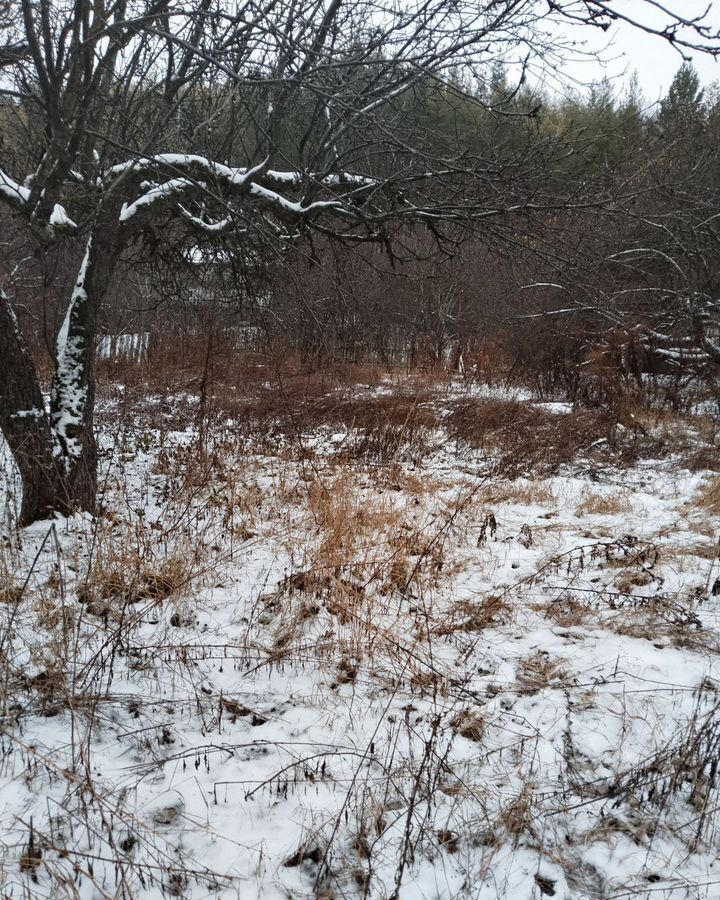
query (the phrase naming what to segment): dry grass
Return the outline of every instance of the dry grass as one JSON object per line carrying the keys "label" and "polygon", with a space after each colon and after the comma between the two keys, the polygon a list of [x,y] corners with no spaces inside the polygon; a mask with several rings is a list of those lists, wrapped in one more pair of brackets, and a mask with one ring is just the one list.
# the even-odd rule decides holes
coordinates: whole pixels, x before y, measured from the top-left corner
{"label": "dry grass", "polygon": [[497,820],[499,830],[509,836],[515,844],[522,835],[535,834],[533,807],[533,797],[530,785],[524,785],[519,794],[506,803],[501,810]]}
{"label": "dry grass", "polygon": [[11,577],[6,576],[0,584],[0,604],[16,605],[22,599],[23,593],[22,585],[16,582]]}
{"label": "dry grass", "polygon": [[720,467],[720,444],[717,418],[706,415],[691,415],[665,408],[655,409],[635,405],[632,410],[633,422],[657,439],[662,449],[661,457],[672,455],[678,457],[681,466],[691,471],[717,471]]}
{"label": "dry grass", "polygon": [[121,548],[114,543],[107,553],[99,552],[94,563],[77,590],[78,599],[84,604],[88,614],[100,617],[106,616],[121,617],[125,606],[146,602],[160,602],[176,594],[188,585],[191,577],[188,558],[178,555],[157,560],[129,548]]}
{"label": "dry grass", "polygon": [[621,594],[632,594],[636,588],[643,588],[653,584],[656,580],[654,575],[649,571],[642,568],[623,572],[618,575],[614,581],[614,585]]}
{"label": "dry grass", "polygon": [[600,463],[628,466],[641,458],[667,459],[674,458],[684,467],[692,469],[704,468],[715,469],[720,465],[716,425],[706,417],[690,417],[667,412],[657,416],[637,405],[637,400],[616,404],[612,411],[576,405],[569,414],[555,414],[532,404],[511,400],[465,399],[456,403],[446,421],[449,433],[460,444],[498,455],[501,470],[511,477],[524,474],[553,474],[562,466],[584,457]]}
{"label": "dry grass", "polygon": [[664,547],[663,554],[666,559],[676,558],[681,562],[691,563],[693,560],[712,561],[720,558],[720,541],[715,540],[686,545],[682,545],[670,548],[666,546]]}
{"label": "dry grass", "polygon": [[540,479],[520,479],[513,481],[506,480],[494,481],[481,489],[477,495],[480,502],[490,505],[496,506],[507,503],[525,506],[532,506],[553,507],[557,502],[557,497],[551,483]]}
{"label": "dry grass", "polygon": [[695,496],[688,506],[695,510],[702,510],[708,514],[714,516],[720,516],[720,477],[713,477],[705,480]]}
{"label": "dry grass", "polygon": [[605,413],[578,410],[566,415],[558,415],[529,404],[516,401],[471,399],[457,402],[446,422],[450,436],[460,443],[499,456],[501,471],[510,476],[529,474],[552,474],[562,465],[571,461],[578,455],[602,444],[612,448],[616,445],[615,421]]}
{"label": "dry grass", "polygon": [[[387,462],[422,459],[442,444],[442,430],[459,443],[498,457],[500,471],[512,478],[522,475],[554,474],[559,467],[584,456],[599,464],[628,465],[643,457],[676,459],[687,468],[720,468],[717,425],[710,416],[690,416],[642,405],[648,398],[629,389],[613,403],[611,410],[576,405],[570,414],[556,414],[530,403],[513,400],[465,398],[448,402],[449,372],[440,370],[390,375],[377,365],[319,365],[300,359],[290,347],[278,346],[265,353],[236,351],[216,340],[209,357],[207,342],[190,340],[187,344],[156,348],[147,364],[139,366],[122,361],[101,364],[101,396],[112,397],[125,411],[136,410],[142,398],[153,394],[160,401],[144,413],[149,428],[157,425],[157,413],[182,425],[203,423],[202,428],[217,428],[232,418],[236,437],[241,435],[257,449],[273,450],[291,440],[299,453],[303,436],[324,431],[345,436],[335,450],[348,461]],[[169,393],[186,397],[183,403],[168,404],[162,400]],[[122,381],[122,393],[114,390],[113,379]]]}
{"label": "dry grass", "polygon": [[563,660],[554,660],[550,658],[547,652],[540,651],[524,660],[517,666],[516,677],[519,693],[532,695],[550,687],[562,687],[566,673],[563,667]]}
{"label": "dry grass", "polygon": [[[388,463],[409,454],[422,458],[434,445],[433,432],[440,418],[434,402],[447,388],[446,377],[418,373],[399,384],[388,384],[387,373],[375,366],[333,366],[319,369],[301,361],[284,347],[268,354],[240,353],[220,344],[214,347],[209,364],[203,346],[194,345],[178,356],[178,347],[168,348],[166,357],[157,349],[146,366],[132,366],[123,361],[105,364],[106,383],[102,392],[126,410],[136,410],[144,396],[163,398],[170,394],[184,398],[170,406],[162,400],[148,408],[143,417],[148,428],[157,427],[157,415],[179,428],[190,424],[217,431],[229,418],[234,421],[234,436],[252,440],[254,449],[275,449],[290,439],[300,445],[305,434],[345,432],[345,438],[337,449],[346,459]],[[123,386],[119,395],[113,390],[113,379],[119,378]]]}
{"label": "dry grass", "polygon": [[545,618],[564,628],[588,626],[597,619],[597,615],[589,604],[570,594],[564,593],[545,604],[537,604],[532,607],[543,614]]}
{"label": "dry grass", "polygon": [[[429,529],[416,519],[418,494],[388,490],[369,482],[365,474],[336,466],[323,475],[297,485],[290,501],[305,522],[312,523],[309,532],[302,530],[300,541],[295,531],[289,531],[285,549],[292,562],[292,572],[261,599],[262,609],[257,609],[257,625],[275,625],[271,651],[274,661],[293,660],[312,639],[316,663],[330,672],[335,687],[353,682],[366,664],[389,652],[394,643],[390,624],[402,613],[409,627],[419,628],[418,635],[429,632],[427,598],[438,583],[445,561],[442,541],[437,539],[442,523]],[[420,691],[428,673],[411,667],[406,674]],[[322,634],[321,640],[308,636]]]}
{"label": "dry grass", "polygon": [[615,516],[629,513],[632,508],[626,492],[600,493],[590,490],[584,490],[582,496],[581,501],[576,508],[575,515],[579,517],[590,515]]}
{"label": "dry grass", "polygon": [[489,627],[496,627],[508,624],[512,618],[512,609],[505,599],[493,595],[478,602],[466,600],[456,603],[449,616],[449,622],[444,622],[437,627],[437,635],[448,635],[463,632],[469,633],[480,632]]}
{"label": "dry grass", "polygon": [[465,710],[456,714],[450,721],[450,726],[457,735],[471,741],[478,743],[482,742],[487,724],[484,717],[472,710]]}

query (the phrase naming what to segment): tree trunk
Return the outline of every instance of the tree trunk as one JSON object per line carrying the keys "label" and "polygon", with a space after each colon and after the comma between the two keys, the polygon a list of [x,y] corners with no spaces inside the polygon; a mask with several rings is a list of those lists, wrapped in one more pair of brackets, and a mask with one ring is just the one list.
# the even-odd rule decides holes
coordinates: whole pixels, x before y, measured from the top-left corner
{"label": "tree trunk", "polygon": [[20,519],[22,524],[27,524],[42,516],[49,503],[58,493],[60,471],[52,454],[52,433],[48,416],[46,412],[35,366],[21,333],[15,314],[6,295],[0,290],[0,426],[20,472],[23,492]]}
{"label": "tree trunk", "polygon": [[97,307],[106,294],[119,252],[116,230],[96,227],[88,241],[85,253],[57,341],[56,368],[51,387],[50,410],[46,410],[36,369],[6,294],[0,292],[0,427],[18,466],[22,484],[22,502],[19,522],[23,527],[56,511],[67,513],[78,510],[95,512],[97,483],[97,452],[93,424],[95,386],[94,367]]}

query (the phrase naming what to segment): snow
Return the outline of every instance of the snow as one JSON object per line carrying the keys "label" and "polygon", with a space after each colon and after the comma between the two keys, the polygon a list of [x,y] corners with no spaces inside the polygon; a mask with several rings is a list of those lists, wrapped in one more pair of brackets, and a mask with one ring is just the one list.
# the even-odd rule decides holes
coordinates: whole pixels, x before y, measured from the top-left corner
{"label": "snow", "polygon": [[218,176],[231,180],[244,179],[249,170],[245,167],[237,168],[230,167],[199,155],[190,154],[166,153],[155,155],[151,157],[142,157],[126,161],[110,168],[108,173],[111,177],[116,177],[130,171],[148,168],[155,169],[164,166],[171,168],[180,168],[197,167],[205,169]]}
{"label": "snow", "polygon": [[50,219],[50,225],[59,228],[77,228],[76,224],[67,214],[63,206],[56,204],[53,209]]}
{"label": "snow", "polygon": [[[168,199],[174,194],[181,193],[194,186],[194,182],[184,178],[175,178],[160,184],[154,185],[145,193],[129,204],[123,203],[119,217],[119,222],[127,222],[140,210],[159,201]],[[200,189],[206,188],[205,184],[199,184]]]}
{"label": "snow", "polygon": [[75,429],[81,429],[84,421],[87,388],[85,368],[85,341],[83,335],[74,332],[73,319],[81,305],[87,302],[86,281],[93,240],[89,239],[64,320],[57,337],[56,354],[56,369],[53,385],[51,404],[53,410],[52,427],[56,440],[54,454],[67,466],[82,454],[82,444],[75,433]]}
{"label": "snow", "polygon": [[[215,222],[208,222],[194,215],[180,204],[177,206],[188,221],[192,222],[195,226],[208,233],[218,233],[224,231],[232,224],[232,220],[229,216]],[[215,257],[223,251],[214,251],[214,253],[208,253],[201,248],[195,247],[190,255],[192,262],[203,262],[207,256]]]}
{"label": "snow", "polygon": [[0,286],[0,300],[10,320],[10,322],[16,334],[20,339],[21,344],[24,345],[24,341],[18,320],[13,306],[4,290]]}
{"label": "snow", "polygon": [[[62,518],[26,529],[5,562],[27,591],[18,604],[0,603],[0,634],[16,705],[6,713],[0,786],[5,891],[55,897],[53,871],[69,879],[80,900],[104,896],[250,898],[392,896],[403,857],[400,898],[538,898],[587,899],[601,897],[718,897],[717,789],[683,764],[718,711],[720,599],[709,591],[719,572],[715,546],[720,521],[690,501],[710,476],[648,462],[631,469],[598,471],[592,482],[571,468],[550,479],[488,480],[489,460],[442,443],[423,460],[398,457],[391,468],[343,461],[346,431],[309,432],[293,439],[249,437],[232,417],[217,427],[203,455],[179,398],[148,398],[134,409],[120,392],[102,408],[101,467],[110,519]],[[45,846],[35,885],[19,867],[30,819]],[[154,594],[148,572],[178,572],[172,592]],[[674,772],[677,783],[664,797],[647,798],[647,784],[669,785]],[[115,592],[91,599],[94,577]],[[481,523],[492,510],[497,528],[484,534]],[[150,593],[126,602],[142,583]],[[707,826],[694,841],[703,809]]]}
{"label": "snow", "polygon": [[30,190],[13,180],[7,173],[0,169],[0,192],[14,202],[25,203],[29,200],[30,194]]}
{"label": "snow", "polygon": [[291,201],[276,192],[254,183],[249,186],[249,194],[280,210],[300,217],[326,209],[332,209],[345,215],[354,216],[355,214],[350,210],[344,209],[340,201],[315,201],[305,206],[298,201]]}
{"label": "snow", "polygon": [[12,418],[41,418],[45,417],[46,413],[45,409],[32,408],[25,410],[20,410],[12,414]]}
{"label": "snow", "polygon": [[573,404],[568,402],[560,401],[545,401],[533,404],[538,408],[553,414],[563,415],[571,413],[573,409]]}
{"label": "snow", "polygon": [[[306,206],[296,201],[289,200],[278,193],[251,181],[255,170],[232,170],[219,164],[204,161],[213,174],[225,177],[231,184],[240,185],[248,184],[248,194],[284,212],[299,216],[303,216],[326,209],[332,209],[350,214],[339,201],[316,201]],[[150,187],[146,192],[131,203],[124,203],[121,209],[119,220],[125,222],[131,220],[139,210],[169,198],[174,194],[179,194],[194,186],[206,189],[207,185],[201,182],[197,183],[185,178],[179,177]],[[205,223],[195,217],[190,217],[193,222],[209,232],[225,228],[228,220],[224,220],[214,225]],[[182,158],[185,163],[193,162],[198,163],[198,158]],[[285,173],[267,173],[271,177],[281,176]],[[175,160],[172,164],[179,165],[179,161]],[[281,177],[275,180],[286,181]],[[296,181],[298,176],[292,176]]]}
{"label": "snow", "polygon": [[189,168],[202,169],[233,184],[241,186],[259,177],[288,186],[298,186],[306,180],[314,180],[328,187],[348,186],[367,187],[376,183],[373,179],[347,172],[340,172],[323,175],[298,171],[282,171],[266,169],[266,160],[253,167],[234,167],[194,154],[166,153],[130,160],[112,167],[108,170],[109,177],[116,178],[129,172],[147,169],[156,170],[163,167],[180,170]]}
{"label": "snow", "polygon": [[[7,173],[0,169],[0,193],[16,204],[24,205],[29,202],[31,194],[30,188],[20,184],[10,177]],[[78,228],[76,224],[68,215],[62,205],[54,204],[48,223],[51,228],[73,229]]]}
{"label": "snow", "polygon": [[[155,172],[164,169],[177,172],[191,170],[195,178],[179,175],[161,182],[142,182],[144,193],[131,202],[123,204],[119,217],[120,222],[128,222],[142,209],[182,193],[195,186],[207,190],[207,184],[197,180],[197,172],[203,173],[225,182],[235,190],[246,191],[248,195],[281,212],[300,218],[327,210],[353,217],[355,213],[344,205],[340,199],[314,201],[305,205],[299,201],[290,199],[267,186],[269,182],[284,188],[299,187],[307,181],[314,181],[329,189],[349,188],[364,189],[373,185],[374,181],[366,177],[343,172],[322,175],[314,173],[267,170],[267,159],[252,167],[232,167],[199,155],[189,154],[166,153],[148,157],[143,157],[113,166],[107,171],[110,179],[120,178],[133,171],[142,172],[149,169]],[[230,223],[230,219],[224,218],[216,222],[207,222],[180,206],[182,214],[197,227],[209,233],[223,231]],[[258,183],[262,179],[266,184]]]}

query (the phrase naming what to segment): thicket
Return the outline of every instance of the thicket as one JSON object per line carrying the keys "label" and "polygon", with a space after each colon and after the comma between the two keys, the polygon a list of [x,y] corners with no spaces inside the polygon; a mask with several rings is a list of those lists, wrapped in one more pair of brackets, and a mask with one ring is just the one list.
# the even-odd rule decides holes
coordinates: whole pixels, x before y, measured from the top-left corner
{"label": "thicket", "polygon": [[[151,332],[151,347],[182,346],[182,355],[201,359],[225,346],[296,357],[304,366],[372,362],[393,366],[452,366],[483,377],[530,380],[545,393],[603,402],[627,384],[659,379],[679,390],[683,380],[700,378],[715,394],[720,351],[720,307],[718,303],[720,91],[715,84],[703,90],[691,65],[683,64],[661,104],[649,105],[633,80],[625,89],[604,81],[565,97],[526,87],[514,91],[499,68],[483,83],[438,86],[429,80],[404,93],[377,118],[375,131],[336,149],[338,166],[397,180],[410,164],[401,149],[454,163],[432,189],[434,203],[449,212],[442,226],[395,227],[384,244],[350,245],[319,234],[308,244],[281,252],[264,234],[228,234],[222,243],[204,241],[175,228],[171,219],[155,221],[123,254],[122,273],[101,313],[101,333]],[[26,234],[1,210],[8,249],[0,277],[12,286],[20,315],[38,354],[52,356],[52,343],[83,248],[66,242],[40,255],[29,253]],[[177,147],[216,158],[251,159],[260,140],[267,89],[259,86],[241,108],[235,94],[201,85],[170,126]],[[316,153],[322,122],[309,129],[302,93],[276,136],[276,165],[299,168]],[[22,105],[7,103],[1,110],[4,154],[15,157],[19,168],[33,162]],[[452,206],[464,192],[472,192],[488,217],[470,231],[452,223]],[[136,87],[135,122],[153,123],[160,89]],[[410,207],[420,201],[405,182],[402,199]],[[548,214],[548,207],[561,192],[568,204]],[[487,170],[486,196],[478,185],[478,172]]]}

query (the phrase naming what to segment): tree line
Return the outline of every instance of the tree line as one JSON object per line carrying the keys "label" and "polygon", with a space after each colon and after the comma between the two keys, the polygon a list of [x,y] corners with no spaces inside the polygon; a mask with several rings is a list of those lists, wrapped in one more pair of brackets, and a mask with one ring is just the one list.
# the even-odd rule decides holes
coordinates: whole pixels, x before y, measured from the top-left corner
{"label": "tree line", "polygon": [[[623,88],[606,80],[564,96],[514,87],[499,67],[474,86],[425,80],[399,95],[394,122],[402,124],[402,143],[407,149],[420,145],[438,160],[453,160],[455,173],[442,173],[433,186],[438,222],[389,226],[382,240],[349,244],[321,232],[288,253],[269,243],[249,251],[246,238],[238,245],[234,234],[222,242],[178,234],[178,243],[165,242],[162,255],[153,244],[150,259],[139,250],[129,259],[128,279],[133,284],[132,299],[127,292],[107,303],[105,327],[112,332],[148,330],[192,339],[211,334],[251,341],[261,350],[267,344],[286,344],[308,361],[373,360],[391,365],[492,354],[508,369],[536,375],[541,385],[577,389],[583,366],[601,350],[625,370],[699,374],[714,388],[718,371],[718,173],[720,94],[715,84],[703,89],[691,64],[681,64],[662,102],[649,105],[633,80]],[[362,170],[392,180],[391,165],[401,166],[400,155],[384,160],[384,176],[374,162],[373,144],[370,140],[358,147],[355,163]],[[460,190],[478,204],[471,224],[454,219],[453,199]],[[287,157],[299,161],[294,136],[284,136]],[[484,197],[478,190],[479,179],[492,186]],[[399,126],[388,130],[398,140]]]}

